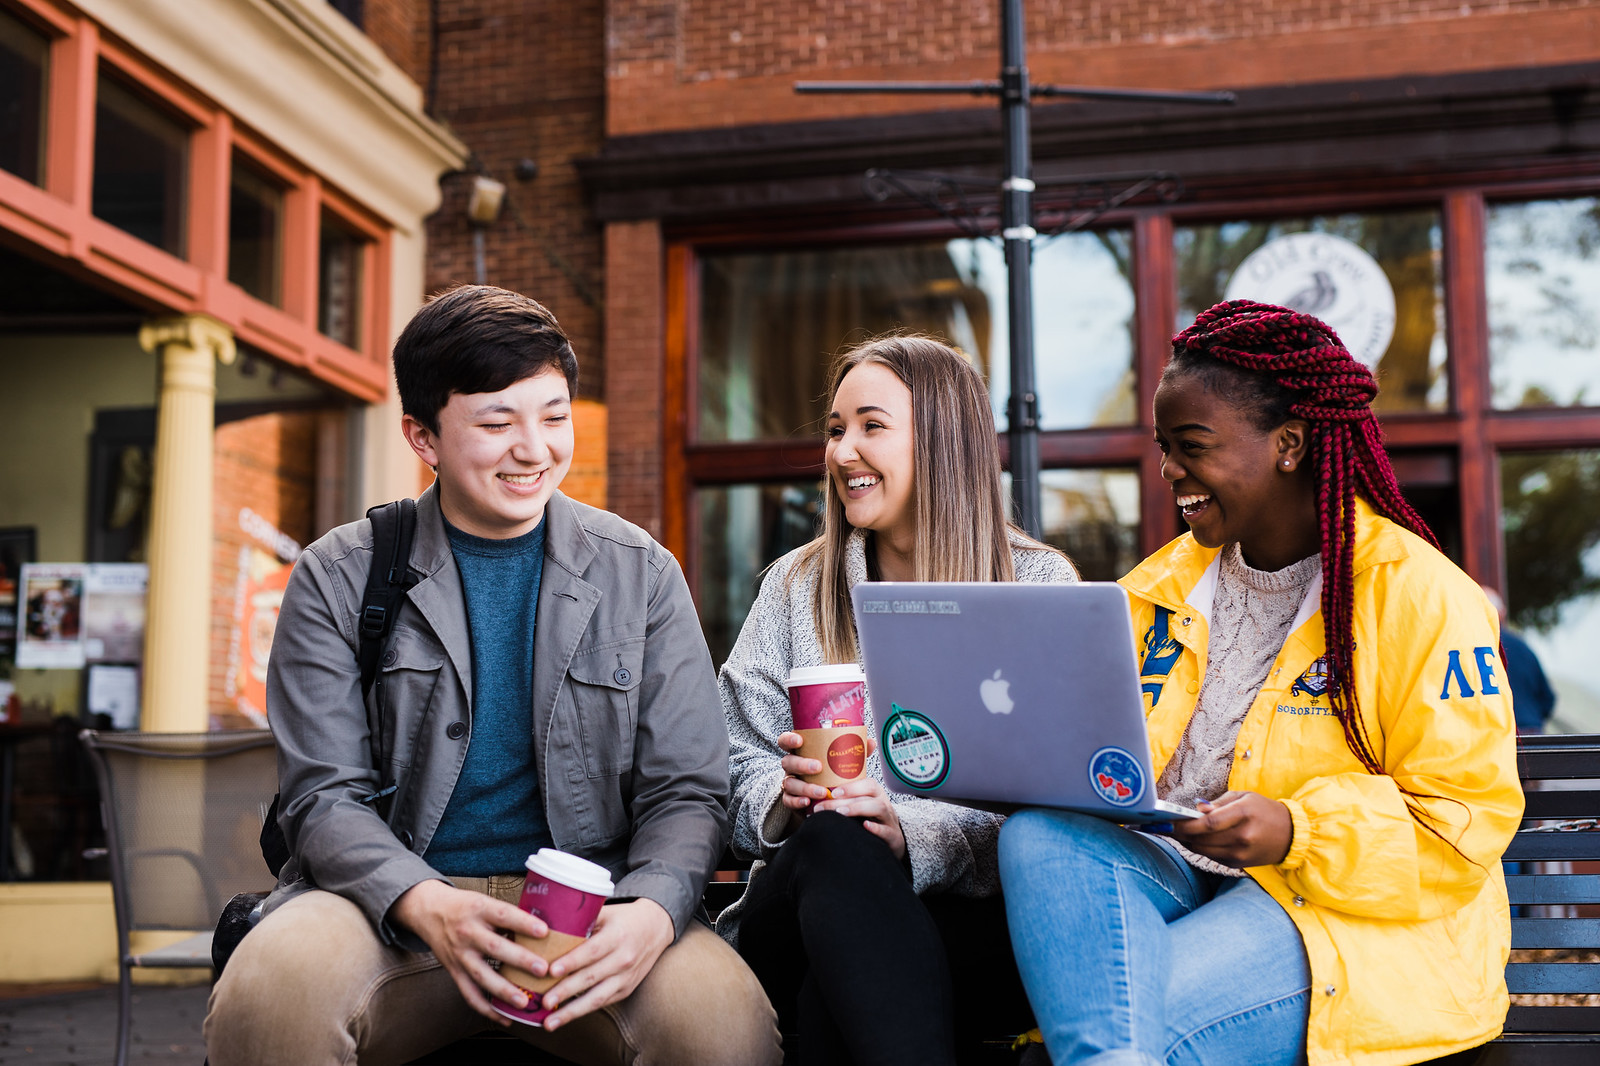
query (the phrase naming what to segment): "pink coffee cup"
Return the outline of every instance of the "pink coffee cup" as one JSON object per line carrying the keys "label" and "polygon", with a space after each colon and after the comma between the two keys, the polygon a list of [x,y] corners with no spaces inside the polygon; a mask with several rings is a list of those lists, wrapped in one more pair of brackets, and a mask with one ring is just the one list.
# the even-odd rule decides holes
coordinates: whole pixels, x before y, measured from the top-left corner
{"label": "pink coffee cup", "polygon": [[[515,934],[516,941],[551,963],[583,942],[590,934],[602,907],[614,889],[608,870],[583,858],[546,847],[526,861],[527,872],[519,907],[544,921],[550,931],[542,939]],[[500,974],[530,996],[526,1009],[495,998],[490,1003],[498,1013],[521,1023],[540,1026],[550,1012],[541,1006],[543,994],[556,984],[556,979],[536,976],[505,964]]]}
{"label": "pink coffee cup", "polygon": [[795,730],[802,738],[803,743],[797,754],[823,763],[822,773],[804,776],[804,780],[830,789],[861,776],[865,769],[867,732],[865,726],[865,677],[858,664],[831,664],[823,666],[792,669],[786,683]]}

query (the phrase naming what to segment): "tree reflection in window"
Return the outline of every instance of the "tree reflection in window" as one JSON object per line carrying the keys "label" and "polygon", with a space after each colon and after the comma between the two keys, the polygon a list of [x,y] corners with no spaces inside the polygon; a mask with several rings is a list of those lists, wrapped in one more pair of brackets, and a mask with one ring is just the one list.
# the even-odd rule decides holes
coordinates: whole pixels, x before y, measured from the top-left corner
{"label": "tree reflection in window", "polygon": [[1507,572],[1506,596],[1511,624],[1526,632],[1559,696],[1554,721],[1563,732],[1600,730],[1600,689],[1592,665],[1595,647],[1600,644],[1600,450],[1573,450],[1556,452],[1508,453],[1501,455],[1502,514]]}
{"label": "tree reflection in window", "polygon": [[[997,426],[1004,430],[1009,387],[1006,275],[1002,249],[985,239],[706,255],[701,262],[701,310],[697,380],[697,441],[783,439],[818,431],[827,396],[826,372],[832,355],[871,336],[895,330],[923,332],[951,342],[969,353],[988,383]],[[1131,235],[1125,230],[1073,234],[1040,243],[1035,255],[1036,359],[1042,426],[1047,430],[1135,422],[1132,366],[1134,297],[1130,275]]]}
{"label": "tree reflection in window", "polygon": [[1487,211],[1485,261],[1493,400],[1497,408],[1600,404],[1600,197],[1493,205]]}

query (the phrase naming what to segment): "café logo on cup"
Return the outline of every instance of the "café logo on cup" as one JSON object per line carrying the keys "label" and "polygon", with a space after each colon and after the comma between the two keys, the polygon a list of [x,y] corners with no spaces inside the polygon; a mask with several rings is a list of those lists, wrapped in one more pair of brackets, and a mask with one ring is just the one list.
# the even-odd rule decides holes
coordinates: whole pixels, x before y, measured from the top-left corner
{"label": "caf\u00e9 logo on cup", "polygon": [[850,779],[860,776],[865,764],[866,752],[865,742],[859,734],[852,733],[836,737],[828,747],[826,760],[829,768],[840,777]]}
{"label": "caf\u00e9 logo on cup", "polygon": [[948,745],[942,733],[931,719],[920,712],[891,704],[892,713],[882,725],[881,740],[886,764],[898,779],[913,788],[930,790],[938,787],[947,777],[950,762]]}

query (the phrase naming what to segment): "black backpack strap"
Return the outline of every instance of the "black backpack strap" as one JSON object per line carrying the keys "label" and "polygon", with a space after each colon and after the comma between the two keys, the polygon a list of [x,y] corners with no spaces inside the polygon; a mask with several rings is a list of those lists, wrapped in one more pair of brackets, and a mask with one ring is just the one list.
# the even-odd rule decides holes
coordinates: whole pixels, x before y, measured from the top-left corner
{"label": "black backpack strap", "polygon": [[[374,544],[360,615],[357,620],[359,642],[357,655],[364,701],[375,682],[382,650],[393,628],[404,592],[416,583],[407,570],[417,521],[415,500],[406,498],[369,509],[368,516],[372,523]],[[289,857],[287,843],[278,821],[280,796],[275,795],[266,814],[259,840],[264,858],[274,876],[278,876]],[[365,798],[362,802],[373,802],[391,795],[395,789],[390,785]],[[374,737],[376,749],[382,750],[381,719]]]}
{"label": "black backpack strap", "polygon": [[416,509],[414,500],[407,498],[371,508],[367,513],[373,528],[373,553],[358,622],[359,637],[358,658],[363,696],[370,692],[375,680],[382,650],[393,627],[403,594],[415,583],[407,571],[415,527]]}

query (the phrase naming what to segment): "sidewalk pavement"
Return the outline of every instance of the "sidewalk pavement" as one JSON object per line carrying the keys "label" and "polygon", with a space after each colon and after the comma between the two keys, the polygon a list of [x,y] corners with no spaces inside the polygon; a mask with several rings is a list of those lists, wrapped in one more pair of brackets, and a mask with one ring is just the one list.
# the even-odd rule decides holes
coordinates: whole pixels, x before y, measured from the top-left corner
{"label": "sidewalk pavement", "polygon": [[[110,1066],[115,1060],[117,1017],[117,986],[12,986],[0,985],[0,1066]],[[206,1057],[201,1030],[210,985],[189,987],[136,986],[133,993],[132,1032],[129,1055],[129,1066],[200,1066]]]}

